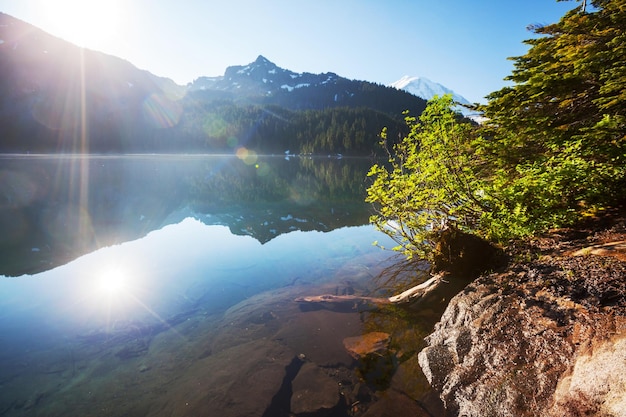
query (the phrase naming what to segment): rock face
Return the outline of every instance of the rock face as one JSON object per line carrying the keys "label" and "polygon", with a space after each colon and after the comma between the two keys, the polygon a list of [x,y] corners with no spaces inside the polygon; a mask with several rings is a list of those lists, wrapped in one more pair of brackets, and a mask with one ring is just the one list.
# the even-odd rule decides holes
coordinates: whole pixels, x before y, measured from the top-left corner
{"label": "rock face", "polygon": [[626,283],[626,264],[618,259],[591,255],[580,257],[568,256],[562,250],[540,253],[538,260],[512,266],[506,273],[493,274],[479,278],[451,301],[434,331],[427,339],[428,346],[419,353],[419,363],[433,388],[437,390],[450,416],[581,416],[585,415],[626,416]]}
{"label": "rock face", "polygon": [[574,413],[589,415],[621,416],[626,415],[626,398],[624,391],[626,384],[626,373],[623,369],[626,365],[626,338],[622,335],[600,344],[592,351],[578,357],[574,364],[572,373],[561,380],[558,385],[554,398],[555,402],[552,412],[553,415],[575,415]]}

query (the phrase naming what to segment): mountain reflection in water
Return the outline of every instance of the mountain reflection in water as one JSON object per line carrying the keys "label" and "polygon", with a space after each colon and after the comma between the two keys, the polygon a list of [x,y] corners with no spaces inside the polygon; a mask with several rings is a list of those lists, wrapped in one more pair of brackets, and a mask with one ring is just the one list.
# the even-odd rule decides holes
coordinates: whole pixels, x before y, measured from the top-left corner
{"label": "mountain reflection in water", "polygon": [[208,156],[113,156],[67,157],[42,155],[37,157],[0,156],[0,227],[3,231],[0,241],[0,274],[14,276],[46,270],[101,247],[142,237],[148,232],[193,216],[205,223],[227,225],[235,235],[249,235],[264,243],[280,234],[296,230],[314,230],[327,231],[350,225],[362,225],[367,223],[370,208],[364,201],[367,170],[372,162],[366,159],[298,158],[261,157],[247,158]]}
{"label": "mountain reflection in water", "polygon": [[[385,294],[385,288],[376,288],[386,270],[395,269],[394,283],[415,280],[411,267],[398,274],[397,259],[371,243],[386,238],[367,224],[369,208],[365,203],[366,173],[371,161],[364,160],[207,157],[37,157],[0,158],[0,261],[0,345],[0,416],[115,415],[206,415],[237,416],[292,412],[276,402],[286,383],[286,369],[297,358],[305,363],[292,383],[297,387],[299,373],[316,375],[315,385],[329,385],[335,415],[348,415],[347,401],[367,403],[376,388],[365,388],[342,339],[385,327],[407,339],[406,322],[372,312],[318,310],[304,311],[292,300],[301,295],[327,293]],[[294,403],[295,394],[285,401],[306,413],[316,412],[315,405]],[[408,338],[418,344],[428,326],[416,327]],[[311,395],[310,403],[325,403],[321,394]]]}

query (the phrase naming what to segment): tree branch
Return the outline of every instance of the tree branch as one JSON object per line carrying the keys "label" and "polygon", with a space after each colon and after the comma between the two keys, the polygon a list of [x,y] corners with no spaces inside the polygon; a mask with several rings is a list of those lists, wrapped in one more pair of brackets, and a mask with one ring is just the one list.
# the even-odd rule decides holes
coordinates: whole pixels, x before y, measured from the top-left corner
{"label": "tree branch", "polygon": [[424,282],[408,289],[399,294],[387,298],[379,297],[372,297],[352,295],[332,295],[328,294],[313,296],[298,297],[294,301],[300,303],[321,303],[326,304],[352,302],[364,302],[371,303],[378,306],[393,304],[398,304],[421,298],[436,289],[441,283],[445,282],[442,274],[437,274]]}

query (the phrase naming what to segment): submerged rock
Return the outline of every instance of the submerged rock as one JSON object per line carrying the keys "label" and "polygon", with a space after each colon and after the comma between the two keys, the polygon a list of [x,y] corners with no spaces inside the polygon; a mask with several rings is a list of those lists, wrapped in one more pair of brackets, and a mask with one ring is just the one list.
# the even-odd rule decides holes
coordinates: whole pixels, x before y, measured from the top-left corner
{"label": "submerged rock", "polygon": [[349,337],[344,339],[343,343],[347,351],[353,358],[358,360],[369,354],[386,354],[390,340],[390,336],[388,333],[380,332],[371,332],[360,336]]}
{"label": "submerged rock", "polygon": [[387,333],[383,332],[371,332],[360,336],[350,337],[344,339],[343,344],[350,355],[358,361],[357,366],[357,371],[360,376],[366,383],[379,390],[383,390],[388,388],[397,366],[397,359],[394,353],[389,350],[389,345],[392,337]]}
{"label": "submerged rock", "polygon": [[414,400],[403,394],[394,390],[387,390],[376,403],[363,414],[363,417],[396,417],[401,416],[424,417],[428,417],[432,416]]}
{"label": "submerged rock", "polygon": [[322,410],[329,410],[336,406],[340,400],[338,384],[334,379],[330,377],[319,367],[313,363],[308,362],[303,365],[292,383],[293,393],[291,399],[291,412],[297,415],[305,413],[316,413]]}

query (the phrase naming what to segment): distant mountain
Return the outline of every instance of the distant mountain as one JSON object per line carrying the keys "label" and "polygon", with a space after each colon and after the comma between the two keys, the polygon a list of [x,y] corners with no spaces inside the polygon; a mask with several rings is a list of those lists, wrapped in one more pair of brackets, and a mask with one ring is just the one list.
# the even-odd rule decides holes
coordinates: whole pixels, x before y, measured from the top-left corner
{"label": "distant mountain", "polygon": [[36,27],[0,12],[0,151],[39,151],[62,152],[99,151],[123,148],[130,144],[150,148],[151,144],[145,141],[161,127],[169,111],[176,118],[176,100],[184,95],[184,88],[169,80],[138,69],[127,61],[98,52],[81,48],[46,33]]}
{"label": "distant mountain", "polygon": [[330,72],[321,74],[297,73],[279,67],[263,56],[248,64],[228,67],[221,77],[201,77],[186,86],[179,86],[172,81],[137,68],[125,60],[98,52],[78,47],[8,15],[0,13],[0,152],[111,153],[146,152],[231,152],[242,146],[264,153],[284,152],[314,154],[370,155],[383,152],[378,144],[380,131],[387,126],[391,141],[400,137],[405,127],[402,112],[408,110],[419,115],[427,105],[425,100],[402,90],[365,81],[351,80]]}
{"label": "distant mountain", "polygon": [[319,74],[306,73],[298,73],[281,68],[263,56],[258,56],[255,61],[246,65],[231,66],[226,69],[223,76],[213,77],[200,77],[186,87],[191,92],[203,92],[205,97],[234,99],[239,103],[274,105],[296,110],[323,109],[335,107],[365,107],[391,115],[395,117],[401,115],[403,111],[408,109],[415,113],[421,113],[425,107],[425,100],[417,98],[409,92],[365,81],[347,79],[331,72]]}
{"label": "distant mountain", "polygon": [[429,100],[435,96],[442,96],[446,94],[451,94],[454,101],[460,104],[457,108],[464,116],[476,116],[476,112],[461,105],[470,105],[471,103],[464,97],[452,90],[438,83],[432,81],[424,77],[414,76],[409,76],[405,75],[400,79],[390,84],[389,86],[402,90],[426,100]]}
{"label": "distant mountain", "polygon": [[435,96],[442,96],[450,93],[455,101],[461,104],[470,104],[469,101],[459,94],[441,84],[432,81],[424,77],[414,76],[409,76],[405,75],[400,79],[390,84],[391,87],[406,91],[425,100],[429,100]]}

